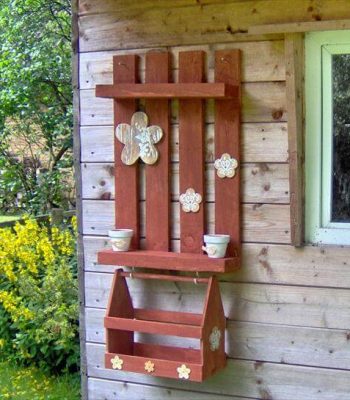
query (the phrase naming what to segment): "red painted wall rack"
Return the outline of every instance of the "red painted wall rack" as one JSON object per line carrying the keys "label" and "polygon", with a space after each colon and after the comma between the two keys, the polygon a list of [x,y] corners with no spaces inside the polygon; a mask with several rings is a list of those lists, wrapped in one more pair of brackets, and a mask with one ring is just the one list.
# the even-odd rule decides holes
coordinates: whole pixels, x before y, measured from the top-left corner
{"label": "red painted wall rack", "polygon": [[[115,272],[105,320],[107,348],[105,356],[105,368],[148,374],[153,376],[182,379],[194,381],[202,381],[224,367],[227,363],[224,349],[225,341],[225,318],[218,284],[215,277],[196,279],[196,284],[207,284],[207,290],[203,314],[199,314],[158,310],[134,308],[125,278],[131,274],[120,269]],[[135,341],[134,332],[193,338],[199,339],[200,344],[199,349],[192,349],[137,342]],[[173,282],[193,282],[194,278],[176,276],[139,273],[133,273],[133,279],[155,279]]]}
{"label": "red painted wall rack", "polygon": [[[179,77],[177,83],[170,83],[170,52],[151,52],[146,55],[146,83],[138,83],[138,55],[115,56],[113,73],[114,81],[112,85],[96,85],[96,96],[114,99],[114,117],[115,127],[121,123],[130,123],[131,117],[138,109],[137,99],[145,98],[145,110],[151,125],[157,125],[162,128],[164,136],[157,146],[160,156],[155,165],[146,165],[146,187],[145,248],[140,250],[140,220],[139,177],[138,164],[126,165],[121,161],[121,155],[124,145],[115,138],[115,228],[129,228],[134,230],[131,252],[115,252],[111,250],[101,250],[98,254],[98,263],[105,264],[148,268],[193,271],[231,272],[240,267],[241,239],[240,194],[240,175],[239,168],[233,178],[225,178],[215,177],[215,233],[231,235],[226,258],[220,259],[208,258],[202,251],[203,236],[206,232],[205,209],[205,129],[204,117],[205,109],[205,100],[211,98],[215,100],[215,159],[219,159],[224,154],[228,154],[240,163],[240,54],[239,50],[224,50],[215,52],[215,82],[211,83],[205,82],[204,71],[204,61],[205,53],[201,51],[179,52]],[[179,143],[179,183],[180,193],[185,193],[189,187],[202,196],[202,202],[198,212],[185,212],[180,209],[180,253],[170,252],[171,203],[170,194],[170,170],[171,166],[170,145],[170,99],[178,99]]]}
{"label": "red painted wall rack", "polygon": [[[215,83],[204,82],[204,51],[179,52],[178,83],[170,83],[170,52],[151,52],[146,55],[146,83],[138,83],[138,55],[115,56],[113,60],[113,85],[96,85],[96,96],[114,99],[114,121],[116,132],[120,134],[119,140],[115,138],[115,227],[121,229],[132,229],[134,233],[130,251],[119,252],[105,249],[98,252],[98,264],[184,271],[226,273],[240,268],[241,243],[240,189],[240,50],[224,50],[215,52]],[[205,278],[195,278],[195,282],[208,285],[203,314],[199,314],[134,308],[126,280],[130,273],[116,270],[104,323],[107,335],[106,368],[136,372],[157,376],[201,381],[225,366],[226,360],[224,349],[225,319],[218,284],[215,277]],[[132,117],[139,107],[138,100],[145,99],[145,109],[150,125],[160,126],[164,135],[157,143],[158,161],[146,165],[145,246],[140,247],[140,209],[138,164],[122,158],[125,141],[121,129],[131,122]],[[215,176],[215,233],[231,235],[226,258],[210,258],[202,252],[203,234],[207,233],[205,191],[205,99],[215,99],[214,125],[215,168],[218,160],[219,168]],[[179,152],[179,177],[180,201],[189,190],[196,194],[196,205],[180,206],[180,252],[170,251],[171,212],[170,185],[171,161],[170,100],[178,100]],[[136,342],[134,334],[137,330],[143,333],[195,338],[201,342],[198,350]],[[180,276],[134,273],[134,278],[193,282],[193,278]],[[220,166],[225,157],[239,167],[230,176]],[[134,153],[129,142],[127,157]],[[130,139],[131,126],[125,128]],[[136,121],[133,126],[138,133],[138,128]]]}

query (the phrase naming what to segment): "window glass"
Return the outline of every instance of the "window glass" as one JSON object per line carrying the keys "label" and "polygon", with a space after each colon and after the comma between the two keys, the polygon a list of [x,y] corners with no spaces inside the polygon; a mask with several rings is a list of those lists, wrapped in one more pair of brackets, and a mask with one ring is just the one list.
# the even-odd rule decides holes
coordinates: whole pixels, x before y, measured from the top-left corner
{"label": "window glass", "polygon": [[350,222],[350,54],[332,54],[332,111],[332,139],[333,143],[332,156],[332,193],[331,222]]}

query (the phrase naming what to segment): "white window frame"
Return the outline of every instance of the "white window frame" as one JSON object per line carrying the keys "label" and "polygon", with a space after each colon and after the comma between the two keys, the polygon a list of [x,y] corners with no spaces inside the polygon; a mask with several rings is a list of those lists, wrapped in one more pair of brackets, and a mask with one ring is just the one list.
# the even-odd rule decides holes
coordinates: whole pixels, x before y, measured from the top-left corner
{"label": "white window frame", "polygon": [[305,144],[305,173],[306,196],[305,213],[306,217],[305,236],[306,241],[317,244],[327,244],[350,245],[350,223],[339,223],[331,222],[332,160],[332,146],[333,142],[332,129],[333,120],[332,115],[332,66],[331,59],[333,54],[350,54],[350,31],[334,31],[330,32],[314,32],[306,34],[305,39],[305,111],[306,119],[305,129],[306,133]]}

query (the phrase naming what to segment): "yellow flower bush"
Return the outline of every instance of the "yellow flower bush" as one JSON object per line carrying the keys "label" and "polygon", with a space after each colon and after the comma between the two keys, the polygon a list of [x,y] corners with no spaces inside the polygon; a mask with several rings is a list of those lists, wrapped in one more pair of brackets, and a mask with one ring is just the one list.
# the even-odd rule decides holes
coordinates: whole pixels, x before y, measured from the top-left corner
{"label": "yellow flower bush", "polygon": [[76,238],[76,221],[73,217],[71,226],[58,226],[47,227],[39,224],[36,220],[27,218],[23,224],[17,223],[13,229],[9,228],[0,229],[0,347],[6,356],[19,361],[36,363],[42,367],[56,371],[69,368],[73,369],[77,368],[79,355],[78,338],[78,303],[77,272],[75,248]]}

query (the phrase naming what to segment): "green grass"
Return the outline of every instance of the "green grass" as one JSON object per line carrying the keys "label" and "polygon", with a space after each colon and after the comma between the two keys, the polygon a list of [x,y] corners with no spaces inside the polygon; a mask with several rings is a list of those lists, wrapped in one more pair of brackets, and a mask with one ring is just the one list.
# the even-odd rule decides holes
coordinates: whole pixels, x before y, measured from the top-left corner
{"label": "green grass", "polygon": [[10,221],[16,220],[20,218],[20,216],[14,216],[0,215],[0,223]]}
{"label": "green grass", "polygon": [[75,374],[65,375],[57,377],[48,376],[39,370],[32,367],[22,368],[6,361],[0,363],[0,399],[23,400],[76,400],[80,399],[80,374]]}

